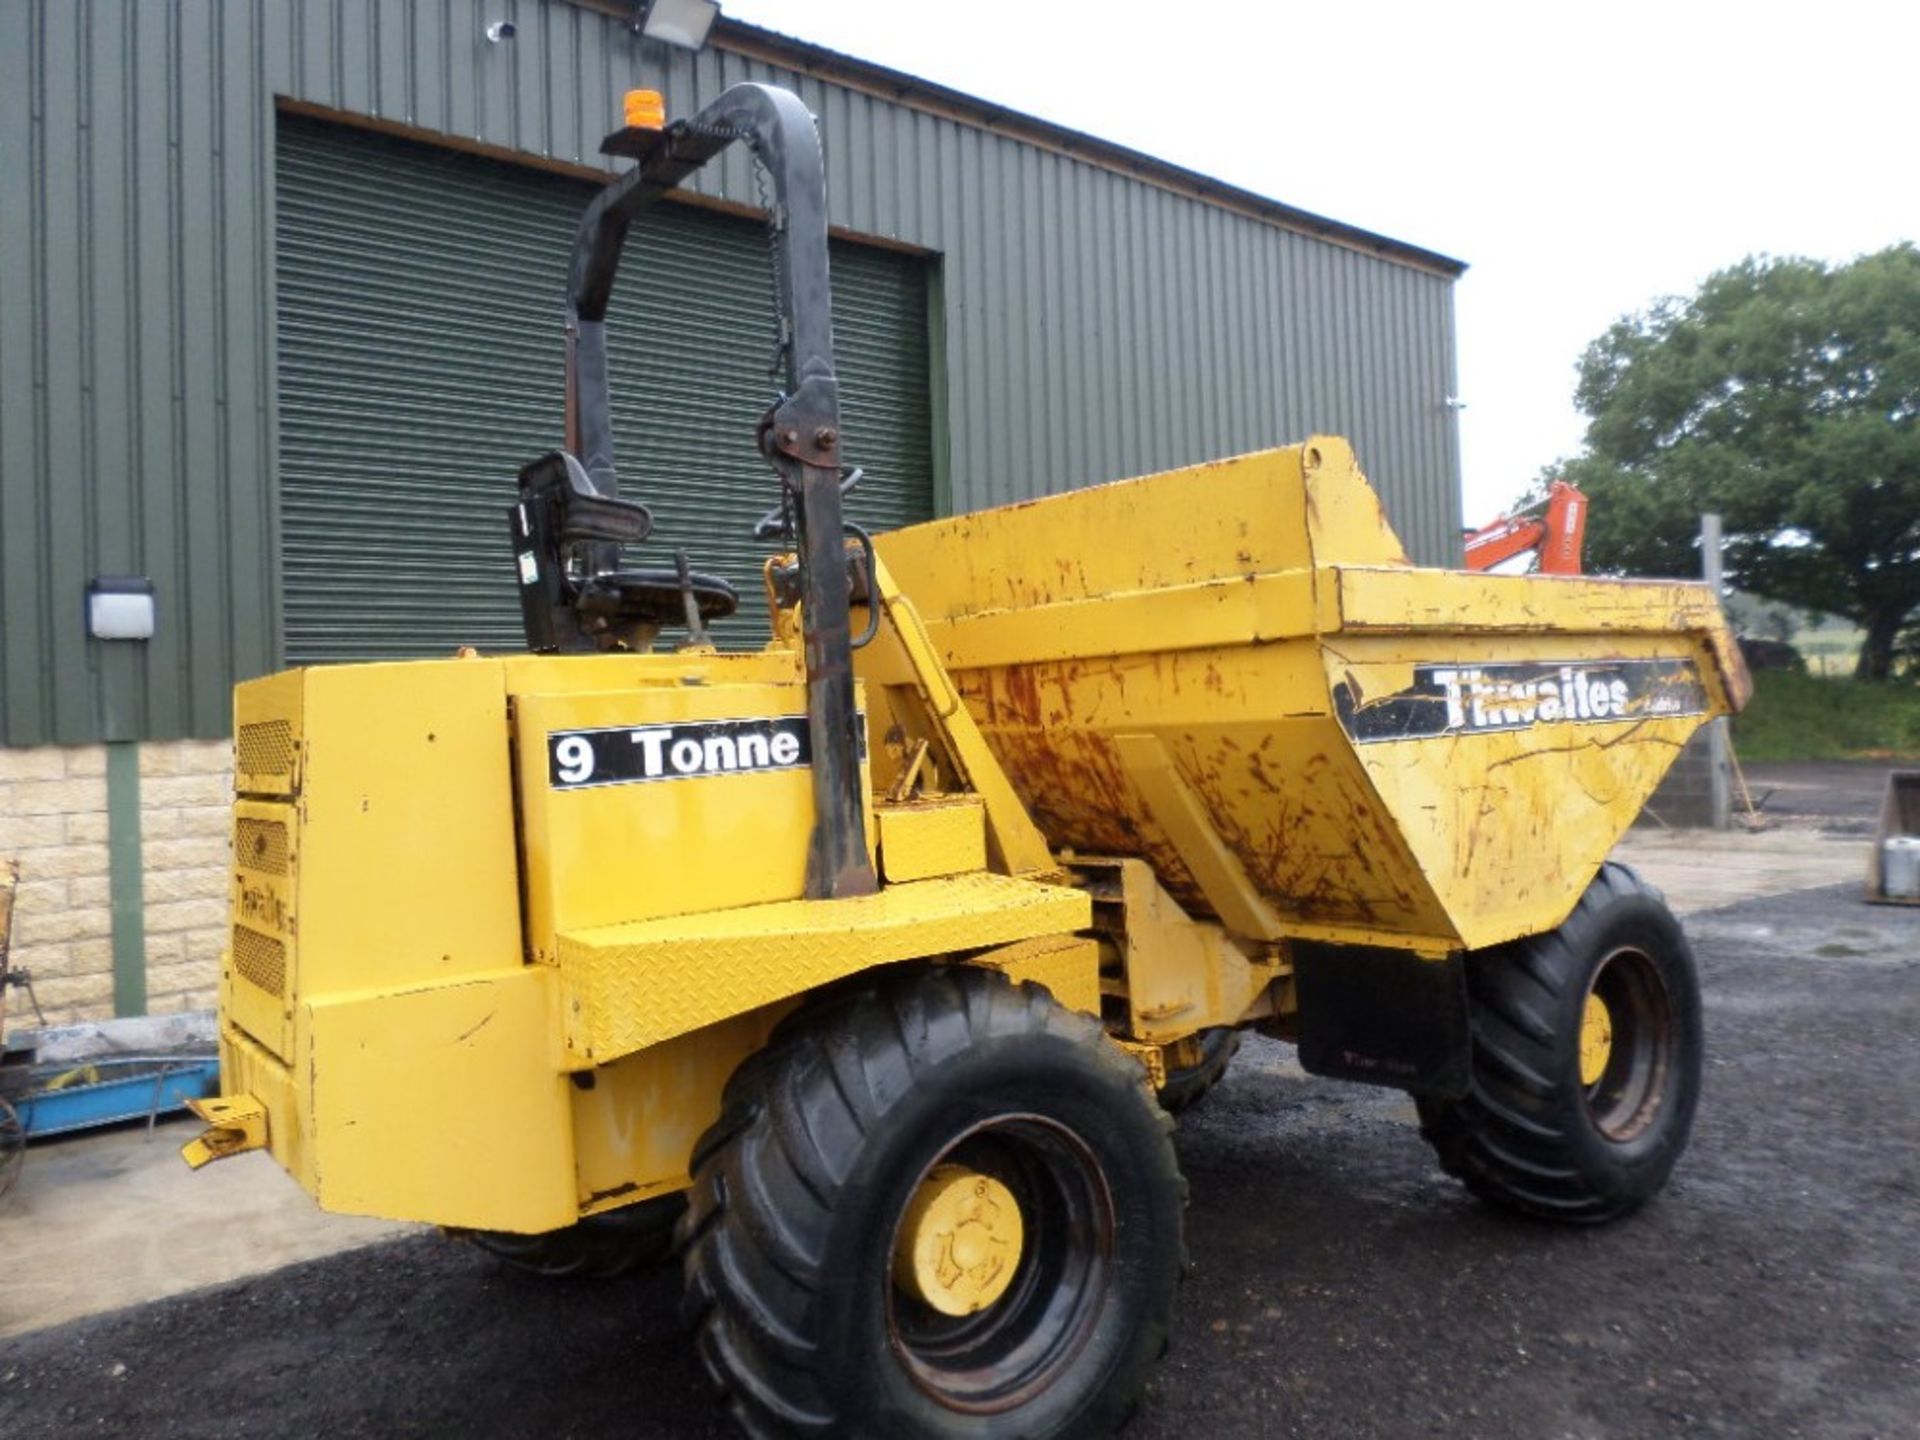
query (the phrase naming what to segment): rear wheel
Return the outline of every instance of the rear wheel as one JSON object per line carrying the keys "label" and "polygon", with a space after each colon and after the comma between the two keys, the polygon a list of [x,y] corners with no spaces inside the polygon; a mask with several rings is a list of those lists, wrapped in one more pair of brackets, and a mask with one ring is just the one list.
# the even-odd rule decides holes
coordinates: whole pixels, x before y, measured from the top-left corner
{"label": "rear wheel", "polygon": [[1185,1051],[1183,1064],[1169,1063],[1165,1083],[1158,1092],[1159,1103],[1171,1114],[1179,1114],[1197,1103],[1223,1078],[1240,1045],[1240,1033],[1232,1027],[1215,1027],[1199,1032],[1174,1050]]}
{"label": "rear wheel", "polygon": [[564,1229],[531,1235],[476,1230],[470,1237],[475,1244],[511,1268],[550,1278],[583,1279],[612,1279],[636,1268],[662,1264],[672,1252],[675,1224],[685,1208],[684,1195],[674,1194],[584,1219]]}
{"label": "rear wheel", "polygon": [[1626,866],[1608,862],[1567,921],[1554,931],[1468,957],[1473,1053],[1471,1091],[1463,1101],[1419,1101],[1423,1130],[1445,1168],[1484,1200],[1527,1214],[1575,1222],[1605,1221],[1635,1209],[1663,1188],[1689,1137],[1701,1083],[1702,1033],[1698,983],[1690,947],[1660,895]]}
{"label": "rear wheel", "polygon": [[1141,1068],[1109,1043],[1096,1023],[998,975],[957,965],[899,975],[794,1018],[729,1084],[722,1120],[697,1148],[687,1220],[687,1302],[706,1364],[747,1432],[884,1438],[1108,1435],[1130,1415],[1150,1363],[1163,1351],[1181,1262],[1184,1190],[1169,1140],[1170,1122],[1154,1103]]}

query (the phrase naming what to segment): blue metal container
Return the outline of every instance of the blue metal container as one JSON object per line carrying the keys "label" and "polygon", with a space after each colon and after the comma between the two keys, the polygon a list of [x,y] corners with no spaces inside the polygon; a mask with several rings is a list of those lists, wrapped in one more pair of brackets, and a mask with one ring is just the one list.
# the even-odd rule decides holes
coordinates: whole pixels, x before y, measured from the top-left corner
{"label": "blue metal container", "polygon": [[183,1109],[188,1100],[212,1095],[218,1092],[219,1068],[217,1057],[109,1057],[74,1064],[36,1067],[34,1088],[14,1102],[29,1140],[123,1121],[153,1118]]}

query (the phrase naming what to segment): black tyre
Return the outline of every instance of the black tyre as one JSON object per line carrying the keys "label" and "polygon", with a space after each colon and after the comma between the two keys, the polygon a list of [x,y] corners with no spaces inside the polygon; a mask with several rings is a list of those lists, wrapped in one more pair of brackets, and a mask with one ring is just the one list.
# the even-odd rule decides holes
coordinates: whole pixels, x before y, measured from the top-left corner
{"label": "black tyre", "polygon": [[675,1225],[685,1208],[684,1195],[674,1194],[588,1218],[564,1229],[533,1235],[486,1231],[472,1232],[470,1238],[479,1247],[513,1269],[550,1278],[608,1280],[637,1268],[661,1264],[672,1254]]}
{"label": "black tyre", "polygon": [[[1096,1022],[993,973],[957,965],[912,970],[801,1012],[729,1082],[722,1119],[697,1147],[685,1236],[687,1305],[705,1364],[750,1435],[920,1438],[1108,1435],[1131,1414],[1151,1363],[1164,1349],[1183,1253],[1184,1188],[1170,1142],[1171,1122],[1155,1104],[1141,1067],[1109,1043]],[[928,1225],[949,1190],[980,1207],[946,1233]],[[955,1314],[949,1276],[980,1308]]]}
{"label": "black tyre", "polygon": [[1695,963],[1680,926],[1658,893],[1629,868],[1606,863],[1568,920],[1554,931],[1468,957],[1473,1052],[1471,1091],[1464,1101],[1420,1101],[1423,1131],[1446,1170],[1484,1200],[1534,1216],[1591,1224],[1631,1212],[1662,1189],[1687,1142],[1700,1091],[1702,1059],[1701,1009]]}
{"label": "black tyre", "polygon": [[1241,1043],[1240,1033],[1232,1027],[1214,1027],[1201,1032],[1192,1039],[1199,1056],[1192,1064],[1168,1068],[1165,1083],[1158,1092],[1159,1103],[1169,1114],[1179,1114],[1197,1103],[1223,1078]]}

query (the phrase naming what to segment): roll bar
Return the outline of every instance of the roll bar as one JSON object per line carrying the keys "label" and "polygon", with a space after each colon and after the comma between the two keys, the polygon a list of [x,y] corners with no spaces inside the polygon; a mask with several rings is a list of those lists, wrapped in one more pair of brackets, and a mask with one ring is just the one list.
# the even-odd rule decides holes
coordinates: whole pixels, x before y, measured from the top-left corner
{"label": "roll bar", "polygon": [[[824,165],[814,119],[794,93],[749,82],[734,86],[689,120],[675,121],[634,150],[638,165],[599,193],[581,219],[572,255],[566,314],[567,449],[579,458],[595,490],[609,498],[618,496],[611,430],[605,316],[624,242],[634,218],[738,139],[748,145],[770,177],[780,343],[785,359],[783,392],[759,423],[759,444],[783,486],[783,508],[792,502],[801,575],[802,621],[816,818],[809,851],[806,893],[811,899],[870,893],[878,887],[864,836],[865,808],[860,765],[863,720],[856,711],[849,616],[850,594],[840,487],[840,421],[833,356]],[[617,545],[607,545],[591,557],[596,568],[617,565]]]}

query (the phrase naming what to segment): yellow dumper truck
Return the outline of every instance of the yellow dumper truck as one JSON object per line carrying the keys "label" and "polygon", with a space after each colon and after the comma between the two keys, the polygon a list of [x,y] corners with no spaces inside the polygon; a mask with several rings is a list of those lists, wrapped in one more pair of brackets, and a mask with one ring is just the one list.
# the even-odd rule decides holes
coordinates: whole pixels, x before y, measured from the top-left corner
{"label": "yellow dumper truck", "polygon": [[[1345,442],[1330,437],[872,537],[845,523],[820,153],[810,116],[787,92],[745,84],[689,121],[620,131],[608,146],[637,160],[583,218],[569,279],[567,447],[523,470],[510,524],[529,653],[296,669],[238,687],[231,940],[221,978],[223,1088],[189,1161],[263,1147],[328,1210],[438,1223],[534,1270],[600,1273],[675,1255],[704,1361],[748,1433],[908,1437],[1104,1435],[1124,1421],[1168,1335],[1185,1205],[1168,1115],[1216,1079],[1244,1028],[1294,1042],[1307,1070],[1410,1091],[1443,1166],[1491,1203],[1571,1222],[1615,1218],[1659,1191],[1687,1139],[1702,1065],[1699,993],[1685,937],[1656,892],[1606,857],[1690,734],[1744,701],[1748,683],[1712,594],[1697,585],[1474,575],[1412,568]],[[688,565],[625,568],[651,520],[614,477],[604,323],[621,242],[635,213],[736,140],[771,176],[785,380],[757,435],[778,481],[765,577],[773,635],[759,651],[719,652],[706,631],[738,602],[731,586]]]}

